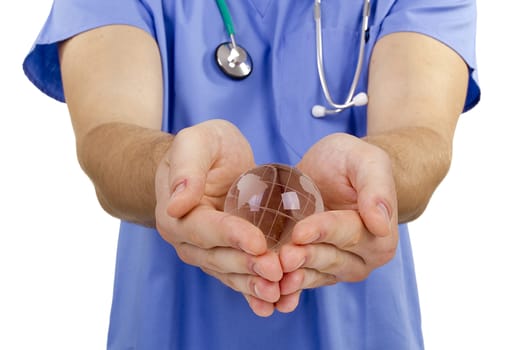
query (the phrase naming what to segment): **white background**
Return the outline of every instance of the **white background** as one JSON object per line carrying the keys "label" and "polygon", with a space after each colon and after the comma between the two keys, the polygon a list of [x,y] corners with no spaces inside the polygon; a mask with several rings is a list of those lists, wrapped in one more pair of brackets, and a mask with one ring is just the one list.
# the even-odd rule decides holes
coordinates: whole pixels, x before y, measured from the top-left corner
{"label": "white background", "polygon": [[[118,223],[99,208],[89,181],[83,175],[76,162],[73,136],[65,106],[43,95],[28,82],[22,72],[21,63],[49,12],[51,0],[7,1],[0,15],[1,56],[0,81],[0,349],[103,349],[105,344],[111,298]],[[477,108],[462,117],[458,127],[452,169],[423,216],[411,225],[423,316],[423,325],[427,349],[525,349],[525,290],[524,283],[525,253],[525,197],[523,155],[525,149],[523,99],[523,14],[516,10],[518,2],[483,1],[479,1],[478,57],[483,99]]]}

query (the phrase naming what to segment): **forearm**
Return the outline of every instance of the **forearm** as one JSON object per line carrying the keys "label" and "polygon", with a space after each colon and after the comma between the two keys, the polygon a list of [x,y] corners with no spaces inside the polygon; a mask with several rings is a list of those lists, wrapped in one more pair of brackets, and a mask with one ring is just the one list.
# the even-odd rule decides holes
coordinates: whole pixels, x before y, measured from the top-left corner
{"label": "forearm", "polygon": [[451,162],[452,152],[452,142],[430,128],[415,127],[394,130],[379,134],[365,137],[366,141],[383,149],[390,156],[395,180],[398,202],[398,210],[399,222],[407,222],[415,219],[423,213],[433,193],[448,171]]}
{"label": "forearm", "polygon": [[80,165],[93,182],[101,206],[110,214],[121,219],[153,227],[155,223],[155,173],[159,162],[171,144],[173,136],[159,131],[122,123],[107,123],[94,128],[77,143],[77,152]]}

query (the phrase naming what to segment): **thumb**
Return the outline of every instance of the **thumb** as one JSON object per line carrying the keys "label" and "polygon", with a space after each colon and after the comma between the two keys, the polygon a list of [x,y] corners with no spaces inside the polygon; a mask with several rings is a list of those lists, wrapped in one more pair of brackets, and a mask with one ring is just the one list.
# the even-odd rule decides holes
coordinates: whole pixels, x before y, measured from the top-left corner
{"label": "thumb", "polygon": [[392,233],[397,225],[397,197],[390,159],[382,150],[376,149],[379,151],[374,161],[364,161],[356,177],[356,184],[358,208],[361,217],[369,232],[378,236],[386,236]]}
{"label": "thumb", "polygon": [[391,234],[395,225],[397,225],[396,215],[393,208],[394,206],[387,200],[383,198],[370,196],[370,197],[359,201],[359,212],[362,219],[369,232],[377,236],[387,236]]}
{"label": "thumb", "polygon": [[173,217],[179,218],[185,215],[198,205],[204,193],[207,176],[209,170],[214,162],[215,156],[213,148],[205,135],[189,128],[181,131],[175,137],[165,160],[169,167],[169,171],[168,180],[170,192],[170,197],[167,209],[168,214]]}

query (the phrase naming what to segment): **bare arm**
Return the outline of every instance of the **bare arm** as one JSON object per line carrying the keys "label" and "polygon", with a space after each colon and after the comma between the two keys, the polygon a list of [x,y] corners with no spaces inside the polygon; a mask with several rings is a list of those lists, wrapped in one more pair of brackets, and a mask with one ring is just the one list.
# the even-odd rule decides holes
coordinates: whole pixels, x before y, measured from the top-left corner
{"label": "bare arm", "polygon": [[404,222],[417,218],[424,210],[432,194],[449,169],[452,155],[452,143],[457,120],[463,108],[468,81],[468,69],[462,58],[449,48],[435,40],[419,34],[411,33],[396,33],[385,37],[378,42],[374,50],[370,66],[369,77],[368,135],[365,139],[369,142],[382,148],[390,156],[397,190],[399,221]]}
{"label": "bare arm", "polygon": [[78,159],[83,169],[93,182],[100,202],[104,209],[116,217],[149,226],[155,226],[155,172],[159,161],[171,144],[173,137],[160,131],[162,112],[162,78],[160,57],[156,43],[148,34],[137,28],[121,25],[104,27],[83,33],[61,44],[60,49],[61,68],[65,95],[76,137]]}
{"label": "bare arm", "polygon": [[250,145],[235,126],[225,121],[213,120],[190,127],[173,136],[160,131],[162,112],[162,84],[161,63],[157,45],[150,36],[138,29],[126,26],[107,26],[81,34],[61,44],[60,52],[64,89],[77,141],[77,152],[81,166],[94,183],[101,205],[111,214],[122,219],[157,228],[161,236],[173,247],[184,262],[198,267],[244,295],[251,308],[259,315],[266,316],[273,312],[275,302],[280,295],[278,282],[283,274],[276,252],[268,252],[263,233],[249,222],[222,212],[221,207],[230,185],[243,172],[254,166],[253,156]]}
{"label": "bare arm", "polygon": [[445,175],[450,165],[454,130],[465,99],[469,71],[462,59],[449,48],[431,38],[416,33],[398,33],[386,36],[377,43],[372,56],[369,73],[368,137],[361,139],[341,133],[327,136],[314,145],[305,155],[298,166],[313,178],[320,188],[329,211],[310,216],[296,225],[292,234],[293,244],[282,246],[280,256],[284,276],[280,283],[282,297],[275,307],[284,312],[295,310],[301,290],[346,281],[354,282],[365,279],[375,269],[387,263],[395,256],[398,240],[398,223],[412,220],[422,213],[434,191]]}

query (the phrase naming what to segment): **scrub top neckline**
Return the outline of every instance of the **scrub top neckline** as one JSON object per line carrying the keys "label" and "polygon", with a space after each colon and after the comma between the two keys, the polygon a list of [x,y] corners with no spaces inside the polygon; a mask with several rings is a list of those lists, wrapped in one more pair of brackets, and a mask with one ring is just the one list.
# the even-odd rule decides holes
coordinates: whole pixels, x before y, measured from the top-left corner
{"label": "scrub top neckline", "polygon": [[261,17],[264,17],[272,1],[273,0],[251,0],[252,3],[255,8]]}

